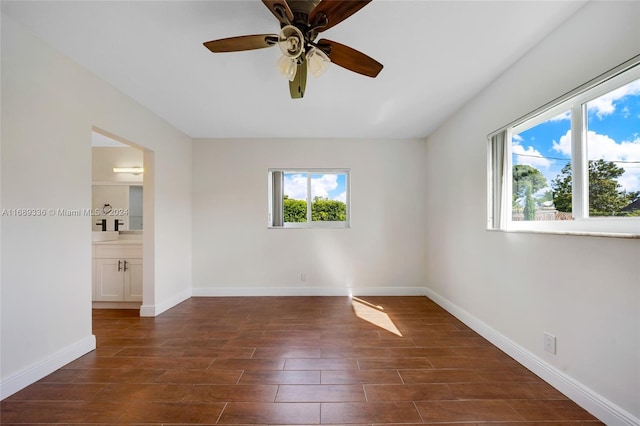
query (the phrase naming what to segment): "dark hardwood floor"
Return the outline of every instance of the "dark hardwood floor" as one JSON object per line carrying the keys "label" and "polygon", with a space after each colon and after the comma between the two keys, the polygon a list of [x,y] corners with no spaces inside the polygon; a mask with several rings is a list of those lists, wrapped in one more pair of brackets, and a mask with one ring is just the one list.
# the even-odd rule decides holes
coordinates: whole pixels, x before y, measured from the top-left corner
{"label": "dark hardwood floor", "polygon": [[1,424],[262,424],[310,424],[405,425],[430,423],[503,424],[559,426],[602,423],[425,297],[365,297],[352,301],[345,297],[250,297],[244,298],[192,298],[155,318],[139,318],[137,310],[94,310],[92,327],[97,338],[97,349],[1,402]]}

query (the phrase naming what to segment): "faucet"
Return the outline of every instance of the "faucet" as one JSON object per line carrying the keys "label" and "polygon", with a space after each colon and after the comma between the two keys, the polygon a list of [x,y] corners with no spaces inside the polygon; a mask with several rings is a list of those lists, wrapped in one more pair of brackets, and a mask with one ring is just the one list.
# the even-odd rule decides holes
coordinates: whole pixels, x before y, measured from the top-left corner
{"label": "faucet", "polygon": [[107,221],[106,219],[102,219],[95,225],[100,225],[101,227],[101,231],[103,232],[107,231]]}
{"label": "faucet", "polygon": [[120,225],[124,225],[124,223],[117,219],[115,219],[114,222],[114,229],[115,231],[119,231],[119,227]]}

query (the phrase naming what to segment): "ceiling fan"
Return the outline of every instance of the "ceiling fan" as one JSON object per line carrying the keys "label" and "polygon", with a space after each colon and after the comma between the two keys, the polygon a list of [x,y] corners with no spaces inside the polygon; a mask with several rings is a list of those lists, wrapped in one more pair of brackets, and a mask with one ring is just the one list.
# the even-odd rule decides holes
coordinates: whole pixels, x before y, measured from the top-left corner
{"label": "ceiling fan", "polygon": [[351,71],[374,78],[384,66],[372,58],[354,49],[334,41],[326,39],[315,40],[321,32],[325,31],[351,16],[368,4],[372,0],[261,0],[278,20],[281,28],[279,34],[267,34],[249,35],[226,38],[205,42],[204,46],[214,53],[242,51],[265,48],[278,45],[284,55],[277,62],[277,69],[288,78],[291,98],[303,98],[306,87],[307,71],[317,77],[323,73],[331,62]]}

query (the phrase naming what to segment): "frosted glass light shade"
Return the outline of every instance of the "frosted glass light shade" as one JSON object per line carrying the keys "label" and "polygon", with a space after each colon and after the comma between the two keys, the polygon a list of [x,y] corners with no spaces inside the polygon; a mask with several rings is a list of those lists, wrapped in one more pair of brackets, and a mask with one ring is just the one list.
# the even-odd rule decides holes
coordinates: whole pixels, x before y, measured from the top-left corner
{"label": "frosted glass light shade", "polygon": [[279,36],[279,40],[278,44],[283,54],[291,58],[296,58],[304,52],[304,37],[300,29],[292,25],[287,25],[281,29]]}
{"label": "frosted glass light shade", "polygon": [[311,74],[316,78],[322,75],[326,70],[331,62],[327,55],[321,50],[317,48],[313,47],[306,53],[306,58],[308,65],[308,69]]}
{"label": "frosted glass light shade", "polygon": [[289,81],[293,81],[295,77],[297,69],[297,61],[295,58],[291,58],[283,54],[278,60],[276,66],[279,72],[283,75],[289,79]]}

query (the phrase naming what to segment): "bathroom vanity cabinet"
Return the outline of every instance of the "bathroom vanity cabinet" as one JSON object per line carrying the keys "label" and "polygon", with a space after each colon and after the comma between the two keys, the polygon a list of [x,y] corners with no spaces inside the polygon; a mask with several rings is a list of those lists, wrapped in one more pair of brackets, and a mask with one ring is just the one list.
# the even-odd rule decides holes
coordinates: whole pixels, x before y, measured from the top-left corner
{"label": "bathroom vanity cabinet", "polygon": [[104,302],[142,302],[142,243],[124,240],[119,241],[94,242],[92,246],[93,278],[93,300]]}

